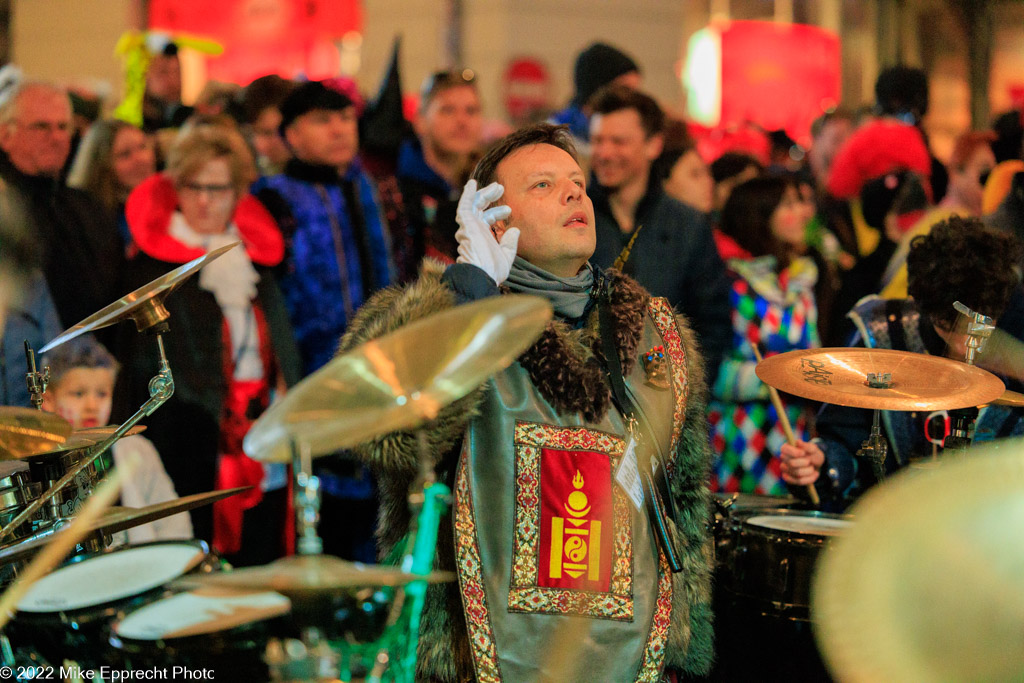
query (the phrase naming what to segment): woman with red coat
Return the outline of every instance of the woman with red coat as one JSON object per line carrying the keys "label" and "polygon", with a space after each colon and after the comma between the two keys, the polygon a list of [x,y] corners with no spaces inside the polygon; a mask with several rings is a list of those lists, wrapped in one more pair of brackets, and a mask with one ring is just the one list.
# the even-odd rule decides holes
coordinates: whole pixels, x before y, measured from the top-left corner
{"label": "woman with red coat", "polygon": [[[236,565],[267,563],[289,551],[294,527],[288,513],[289,475],[284,465],[262,465],[242,453],[242,437],[275,396],[300,377],[300,365],[286,310],[272,270],[284,257],[284,240],[271,215],[246,191],[256,172],[252,157],[239,133],[221,126],[200,126],[182,134],[171,149],[166,171],[145,181],[132,192],[126,206],[127,223],[140,253],[127,264],[124,291],[130,291],[205,253],[228,244],[242,242],[192,276],[166,299],[171,331],[165,335],[166,352],[175,383],[175,395],[147,420],[147,436],[156,446],[180,496],[234,486],[253,485],[251,490],[208,507],[192,511],[195,536],[213,541],[215,547]],[[146,400],[148,380],[158,371],[156,341],[125,326],[119,403],[125,416]]]}

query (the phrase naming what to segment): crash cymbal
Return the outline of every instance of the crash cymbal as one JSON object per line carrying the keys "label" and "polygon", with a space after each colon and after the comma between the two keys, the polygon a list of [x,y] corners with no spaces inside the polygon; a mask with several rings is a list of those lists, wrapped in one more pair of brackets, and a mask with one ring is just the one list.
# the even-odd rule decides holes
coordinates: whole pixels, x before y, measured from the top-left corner
{"label": "crash cymbal", "polygon": [[403,572],[397,567],[364,564],[348,562],[329,555],[295,555],[277,560],[267,565],[210,574],[184,577],[174,582],[173,586],[200,587],[211,586],[240,589],[275,591],[290,598],[305,599],[319,595],[336,595],[355,589],[370,587],[399,586],[418,580],[424,580],[433,583],[454,581],[454,573],[436,571],[423,577]]}
{"label": "crash cymbal", "polygon": [[996,405],[1003,405],[1013,407],[1024,407],[1024,394],[1006,389],[999,398],[995,399],[992,403]]}
{"label": "crash cymbal", "polygon": [[163,304],[164,299],[190,276],[207,264],[242,242],[237,242],[212,251],[179,267],[135,290],[64,331],[39,350],[41,354],[83,334],[103,328],[129,318],[135,321],[137,328],[141,331],[167,319],[168,314]]}
{"label": "crash cymbal", "polygon": [[904,471],[872,489],[851,509],[856,521],[822,554],[812,588],[812,616],[816,638],[836,680],[849,682],[902,681],[1022,681],[1024,672],[1020,635],[1024,612],[1024,546],[1018,541],[1024,534],[1024,444],[1015,439],[971,449],[964,458],[940,459],[934,469]]}
{"label": "crash cymbal", "polygon": [[94,527],[94,530],[110,533],[114,533],[136,527],[144,524],[210,504],[248,490],[253,487],[246,486],[191,495],[139,508],[121,507],[107,510]]}
{"label": "crash cymbal", "polygon": [[[86,449],[103,441],[114,433],[118,429],[117,425],[104,426],[74,430],[65,442],[46,450],[23,454],[17,459],[26,460],[45,460],[52,457],[60,456],[69,451]],[[130,436],[142,433],[147,428],[142,425],[136,425],[129,429],[123,436]]]}
{"label": "crash cymbal", "polygon": [[[216,502],[252,488],[248,486],[196,494],[139,508],[121,507],[112,507],[104,511],[100,517],[92,526],[91,531],[100,531],[109,535]],[[38,551],[52,540],[53,535],[72,522],[75,517],[70,517],[59,527],[51,527],[41,530],[32,536],[14,543],[0,547],[0,565],[11,562],[22,560]]]}
{"label": "crash cymbal", "polygon": [[0,460],[18,459],[32,453],[46,451],[64,443],[72,433],[71,424],[57,415],[29,408],[13,407],[0,407]]}
{"label": "crash cymbal", "polygon": [[257,420],[244,439],[244,450],[250,457],[267,462],[291,462],[290,439],[299,436],[314,456],[328,454],[396,430],[409,428],[436,415],[441,408],[469,393],[493,374],[509,365],[539,336],[552,314],[551,304],[539,297],[523,295],[504,295],[456,307],[409,324],[396,331],[369,342],[337,358],[295,386]]}
{"label": "crash cymbal", "polygon": [[[859,408],[906,411],[954,409],[980,405],[993,401],[1004,393],[1005,387],[999,378],[985,370],[943,357],[883,349],[847,348],[823,348],[792,351],[767,358],[757,365],[756,374],[765,383],[781,391],[820,402]],[[887,387],[878,388],[868,385],[869,373],[892,375]]]}

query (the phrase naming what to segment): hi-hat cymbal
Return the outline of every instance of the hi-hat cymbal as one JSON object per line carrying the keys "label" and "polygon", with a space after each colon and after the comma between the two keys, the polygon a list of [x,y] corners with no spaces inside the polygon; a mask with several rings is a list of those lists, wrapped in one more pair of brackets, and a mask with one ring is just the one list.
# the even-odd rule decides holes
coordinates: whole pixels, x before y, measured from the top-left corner
{"label": "hi-hat cymbal", "polygon": [[1018,541],[1024,534],[1024,443],[1015,439],[970,449],[965,458],[939,460],[936,468],[901,472],[868,492],[852,509],[856,522],[823,553],[812,588],[812,616],[816,638],[836,679],[853,683],[883,681],[1024,681],[1024,659],[1021,655],[1021,629],[1024,619],[1024,546]]}
{"label": "hi-hat cymbal", "polygon": [[57,415],[33,409],[17,407],[0,407],[0,460],[18,459],[32,453],[47,451],[64,443],[72,433],[71,424]]}
{"label": "hi-hat cymbal", "polygon": [[[121,507],[112,507],[105,511],[90,530],[111,534],[139,526],[216,502],[252,488],[247,486],[191,495],[139,508]],[[31,537],[6,546],[0,546],[0,564],[21,560],[33,554],[49,543],[53,535],[60,530],[52,527],[43,530]],[[75,519],[68,518],[69,523]]]}
{"label": "hi-hat cymbal", "polygon": [[162,301],[176,288],[190,276],[207,264],[242,242],[237,242],[214,250],[175,269],[128,294],[64,331],[39,350],[41,354],[83,334],[103,328],[129,318],[135,321],[137,328],[141,331],[167,319],[168,315]]}
{"label": "hi-hat cymbal", "polygon": [[174,582],[174,586],[195,587],[211,586],[240,589],[272,590],[288,597],[302,600],[321,595],[339,595],[352,589],[404,585],[417,580],[424,580],[431,583],[454,581],[454,573],[436,571],[424,577],[403,572],[397,567],[364,564],[348,562],[329,555],[295,555],[277,560],[267,565],[237,569],[230,571],[184,577]]}
{"label": "hi-hat cymbal", "polygon": [[[847,348],[823,348],[792,351],[767,358],[757,365],[756,374],[763,382],[781,391],[820,402],[860,408],[902,411],[922,411],[964,408],[988,403],[1004,394],[1005,386],[999,378],[985,370],[943,357],[883,349]],[[884,388],[876,388],[868,385],[868,373],[891,374],[891,384]]]}
{"label": "hi-hat cymbal", "polygon": [[539,336],[552,314],[551,304],[541,297],[507,294],[460,306],[409,324],[392,333],[366,343],[332,361],[294,387],[258,419],[244,439],[244,450],[250,457],[267,462],[291,462],[290,440],[297,437],[310,447],[312,455],[325,455],[399,429],[409,428],[436,415],[441,408],[469,393],[493,374],[509,365]]}

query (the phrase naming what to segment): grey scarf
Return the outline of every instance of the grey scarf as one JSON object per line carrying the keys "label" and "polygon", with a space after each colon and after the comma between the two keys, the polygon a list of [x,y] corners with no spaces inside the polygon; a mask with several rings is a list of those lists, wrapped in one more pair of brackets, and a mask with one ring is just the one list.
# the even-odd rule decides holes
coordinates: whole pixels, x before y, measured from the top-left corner
{"label": "grey scarf", "polygon": [[576,319],[582,316],[589,300],[594,281],[593,269],[588,262],[576,276],[566,278],[558,277],[528,262],[517,256],[512,265],[510,273],[505,283],[513,293],[538,295],[549,300],[552,304],[555,314],[563,318]]}

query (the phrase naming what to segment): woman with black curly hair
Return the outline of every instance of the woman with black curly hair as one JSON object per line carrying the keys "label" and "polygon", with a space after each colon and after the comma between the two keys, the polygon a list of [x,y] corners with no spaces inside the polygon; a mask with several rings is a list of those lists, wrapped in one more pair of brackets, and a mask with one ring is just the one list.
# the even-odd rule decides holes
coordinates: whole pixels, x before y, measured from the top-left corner
{"label": "woman with black curly hair", "polygon": [[[1000,328],[1021,315],[1020,262],[1024,247],[1014,236],[985,228],[979,219],[954,216],[936,225],[929,234],[913,239],[907,261],[909,299],[882,299],[876,296],[866,297],[848,314],[859,330],[852,345],[942,355],[962,361],[965,356],[965,320],[952,306],[958,300],[971,309],[1000,321]],[[792,485],[815,485],[823,501],[833,500],[842,508],[877,481],[870,467],[859,466],[854,455],[871,430],[872,411],[825,404],[817,419],[818,439],[781,447],[782,477]],[[887,474],[906,466],[913,459],[930,456],[934,449],[925,432],[926,413],[883,411],[882,418],[889,454],[884,463]],[[980,413],[974,432],[974,441],[1024,434],[1021,410],[991,405]],[[1019,330],[1005,328],[1019,338]]]}

